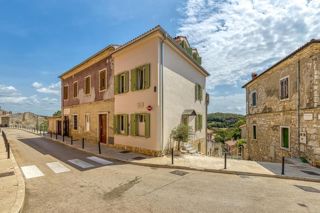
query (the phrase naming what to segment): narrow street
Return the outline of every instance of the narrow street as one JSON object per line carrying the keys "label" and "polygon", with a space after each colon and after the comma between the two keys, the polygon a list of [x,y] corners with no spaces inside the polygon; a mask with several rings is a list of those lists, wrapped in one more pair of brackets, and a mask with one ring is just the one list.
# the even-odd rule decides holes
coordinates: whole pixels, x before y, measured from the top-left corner
{"label": "narrow street", "polygon": [[12,147],[14,155],[25,177],[26,183],[26,197],[24,211],[29,212],[236,212],[319,212],[320,206],[319,198],[320,193],[314,192],[307,192],[296,186],[308,186],[320,190],[320,184],[316,183],[270,178],[241,176],[191,171],[181,171],[175,172],[171,169],[152,168],[121,163],[113,160],[103,159],[35,135],[24,131],[13,129],[5,129]]}

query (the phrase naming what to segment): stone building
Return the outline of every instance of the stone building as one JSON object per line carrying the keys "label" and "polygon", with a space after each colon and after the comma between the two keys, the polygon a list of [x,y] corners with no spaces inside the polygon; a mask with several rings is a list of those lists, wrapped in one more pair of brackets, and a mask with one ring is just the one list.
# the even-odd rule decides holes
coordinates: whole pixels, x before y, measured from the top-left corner
{"label": "stone building", "polygon": [[58,122],[62,122],[62,132],[66,135],[71,135],[76,139],[84,138],[93,143],[103,143],[109,146],[126,149],[151,155],[162,155],[171,145],[171,130],[182,122],[192,127],[192,141],[199,150],[204,150],[205,145],[206,97],[205,91],[206,85],[206,78],[209,74],[201,65],[201,58],[196,49],[191,48],[187,38],[182,36],[172,38],[159,26],[158,26],[122,45],[110,45],[60,76],[62,92],[62,115],[61,120],[53,117],[49,123],[49,129],[58,129]]}
{"label": "stone building", "polygon": [[284,58],[259,75],[253,74],[252,80],[243,86],[246,90],[247,116],[246,114],[248,158],[263,161],[280,161],[282,156],[293,157],[304,157],[313,165],[320,165],[320,40],[312,40],[307,43]]}

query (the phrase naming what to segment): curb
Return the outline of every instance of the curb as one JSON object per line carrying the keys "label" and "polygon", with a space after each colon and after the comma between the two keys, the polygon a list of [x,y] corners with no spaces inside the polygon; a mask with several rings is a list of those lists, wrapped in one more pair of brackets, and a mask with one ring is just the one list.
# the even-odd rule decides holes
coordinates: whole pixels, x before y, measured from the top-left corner
{"label": "curb", "polygon": [[14,165],[14,169],[17,179],[18,185],[18,189],[15,202],[13,206],[12,207],[10,212],[15,213],[19,213],[23,211],[24,204],[25,200],[25,182],[23,176],[19,167],[17,163],[11,150],[10,149],[11,159]]}
{"label": "curb", "polygon": [[226,174],[237,175],[254,176],[258,177],[275,178],[279,179],[292,180],[303,181],[320,183],[320,179],[316,179],[299,177],[295,177],[283,175],[276,175],[256,173],[248,172],[234,171],[230,170],[218,169],[213,169],[199,168],[183,166],[179,166],[167,164],[158,164],[146,163],[134,162],[126,160],[116,158],[112,157],[108,157],[101,154],[91,152],[84,149],[81,149],[71,145],[47,136],[40,135],[36,133],[27,131],[27,132],[31,133],[59,143],[84,152],[112,160],[114,160],[129,164],[140,166],[152,167],[157,168],[178,169],[180,169],[192,171],[207,172],[214,173]]}

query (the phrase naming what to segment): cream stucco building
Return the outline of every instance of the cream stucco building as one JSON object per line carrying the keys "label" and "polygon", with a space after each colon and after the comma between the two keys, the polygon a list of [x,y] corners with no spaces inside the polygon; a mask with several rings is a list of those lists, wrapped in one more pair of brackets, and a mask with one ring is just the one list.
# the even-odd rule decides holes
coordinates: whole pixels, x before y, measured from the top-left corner
{"label": "cream stucco building", "polygon": [[200,152],[205,153],[206,141],[206,104],[208,100],[206,93],[206,78],[209,74],[201,65],[201,59],[196,49],[191,48],[186,38],[181,36],[172,39],[160,26],[158,26],[123,45],[110,45],[85,61],[60,76],[62,87],[62,134],[71,135],[76,138],[86,138],[87,141],[104,143],[111,146],[157,156],[163,154],[173,145],[170,135],[172,130],[182,122],[187,124],[191,127],[189,141],[199,148]]}

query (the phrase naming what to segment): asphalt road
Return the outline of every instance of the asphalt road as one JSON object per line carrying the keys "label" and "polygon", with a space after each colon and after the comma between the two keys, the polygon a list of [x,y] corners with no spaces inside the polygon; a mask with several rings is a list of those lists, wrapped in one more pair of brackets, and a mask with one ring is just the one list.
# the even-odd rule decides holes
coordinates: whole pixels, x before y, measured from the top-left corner
{"label": "asphalt road", "polygon": [[296,186],[308,186],[320,191],[320,183],[315,183],[271,178],[255,177],[188,171],[183,176],[171,173],[175,170],[137,166],[114,161],[110,162],[95,158],[90,158],[92,155],[20,130],[6,129],[16,160],[23,171],[26,178],[26,198],[24,212],[140,212],[268,212],[320,212],[320,193],[314,192],[307,192]]}

